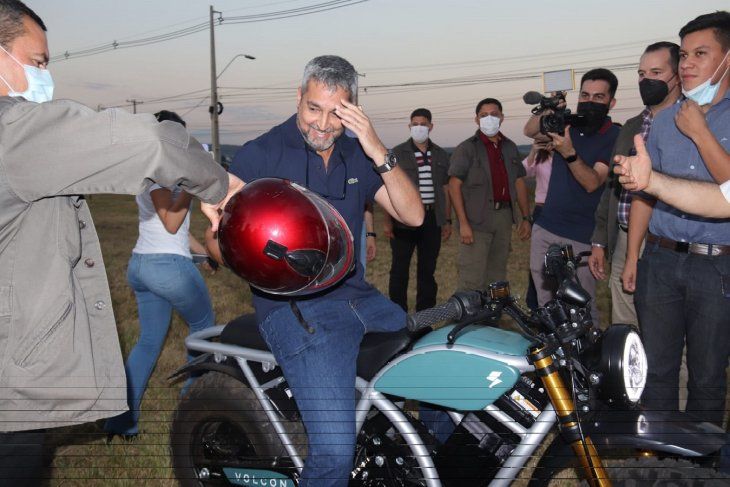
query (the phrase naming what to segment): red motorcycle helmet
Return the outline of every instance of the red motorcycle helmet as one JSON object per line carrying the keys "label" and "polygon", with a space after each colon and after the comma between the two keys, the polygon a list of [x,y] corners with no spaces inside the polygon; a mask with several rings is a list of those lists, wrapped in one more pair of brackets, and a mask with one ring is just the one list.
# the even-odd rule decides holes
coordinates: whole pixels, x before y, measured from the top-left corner
{"label": "red motorcycle helmet", "polygon": [[246,184],[241,192],[234,196],[225,207],[219,227],[218,238],[224,260],[233,271],[256,288],[271,294],[298,296],[310,294],[324,290],[338,282],[350,273],[355,264],[353,235],[339,212],[320,196],[299,185],[288,180],[276,178],[262,178]]}

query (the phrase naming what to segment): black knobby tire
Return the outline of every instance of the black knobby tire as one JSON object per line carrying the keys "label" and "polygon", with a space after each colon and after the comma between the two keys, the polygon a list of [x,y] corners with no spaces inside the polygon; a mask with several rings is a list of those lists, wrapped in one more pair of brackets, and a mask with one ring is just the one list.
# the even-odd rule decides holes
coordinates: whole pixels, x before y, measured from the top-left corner
{"label": "black knobby tire", "polygon": [[[614,487],[712,487],[719,486],[725,487],[730,486],[730,476],[724,475],[713,469],[702,467],[689,461],[680,459],[661,459],[653,457],[645,457],[634,459],[625,459],[603,460],[604,467]],[[585,480],[581,485],[589,485]]]}
{"label": "black knobby tire", "polygon": [[[273,427],[254,394],[247,386],[234,378],[218,372],[209,372],[196,380],[178,406],[173,422],[170,439],[173,465],[176,477],[182,486],[227,485],[225,481],[211,478],[202,483],[197,474],[201,466],[243,466],[254,468],[291,467],[291,463],[283,446]],[[285,428],[299,451],[305,454],[306,437],[300,423],[285,422]]]}

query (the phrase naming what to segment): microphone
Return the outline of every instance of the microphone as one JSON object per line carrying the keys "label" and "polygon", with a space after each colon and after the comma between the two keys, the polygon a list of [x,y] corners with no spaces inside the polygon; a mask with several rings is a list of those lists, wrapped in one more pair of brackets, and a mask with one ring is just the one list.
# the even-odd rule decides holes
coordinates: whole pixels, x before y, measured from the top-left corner
{"label": "microphone", "polygon": [[538,92],[534,91],[529,91],[523,95],[523,100],[525,104],[531,105],[535,105],[541,103],[542,99],[544,98],[542,94]]}

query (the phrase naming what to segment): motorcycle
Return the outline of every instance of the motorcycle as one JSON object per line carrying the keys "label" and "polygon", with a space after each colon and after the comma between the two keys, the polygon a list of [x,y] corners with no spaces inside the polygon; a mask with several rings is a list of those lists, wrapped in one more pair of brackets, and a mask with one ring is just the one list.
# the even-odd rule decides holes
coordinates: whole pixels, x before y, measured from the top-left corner
{"label": "motorcycle", "polygon": [[[590,486],[662,484],[662,479],[672,479],[673,485],[726,485],[730,479],[711,468],[716,455],[726,441],[725,432],[713,424],[697,422],[685,413],[645,411],[637,406],[645,384],[648,365],[641,340],[634,326],[616,324],[603,331],[594,326],[589,310],[590,296],[577,281],[575,269],[586,254],[573,255],[572,247],[554,245],[545,254],[545,271],[560,283],[554,299],[534,312],[525,311],[511,294],[508,282],[495,282],[485,291],[458,292],[444,304],[408,316],[408,326],[402,332],[366,334],[358,358],[356,426],[358,434],[350,485],[376,486],[511,485],[538,450],[543,451],[531,474],[530,486],[546,485],[566,469],[579,469]],[[186,341],[187,349],[203,353],[171,377],[199,376],[179,404],[172,424],[171,445],[175,475],[182,485],[296,486],[306,455],[306,435],[285,378],[259,332],[254,315],[245,315],[228,323],[190,335]],[[451,434],[442,442],[416,416],[413,405],[417,401],[444,417]],[[501,315],[510,316],[520,331],[509,331],[493,326]]]}

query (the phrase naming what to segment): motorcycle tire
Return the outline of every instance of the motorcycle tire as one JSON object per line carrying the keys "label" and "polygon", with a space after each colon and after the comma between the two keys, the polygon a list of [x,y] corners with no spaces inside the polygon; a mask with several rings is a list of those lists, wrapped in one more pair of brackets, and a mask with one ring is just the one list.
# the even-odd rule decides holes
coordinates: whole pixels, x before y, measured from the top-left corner
{"label": "motorcycle tire", "polygon": [[[664,458],[646,457],[635,459],[615,459],[603,460],[606,471],[614,487],[705,487],[726,486],[730,485],[730,477],[710,468],[702,467],[687,460]],[[589,486],[588,482],[584,480],[580,485]]]}
{"label": "motorcycle tire", "polygon": [[[271,468],[279,465],[282,469],[293,468],[291,464],[284,466],[281,459],[289,459],[285,449],[255,395],[247,386],[234,378],[218,372],[208,372],[193,383],[188,392],[178,405],[173,421],[170,439],[173,468],[177,479],[183,487],[196,487],[204,485],[230,485],[221,474],[223,466],[244,466],[250,468]],[[285,421],[284,425],[297,450],[306,454],[306,436],[300,423]],[[200,476],[201,468],[206,468],[207,472]]]}

